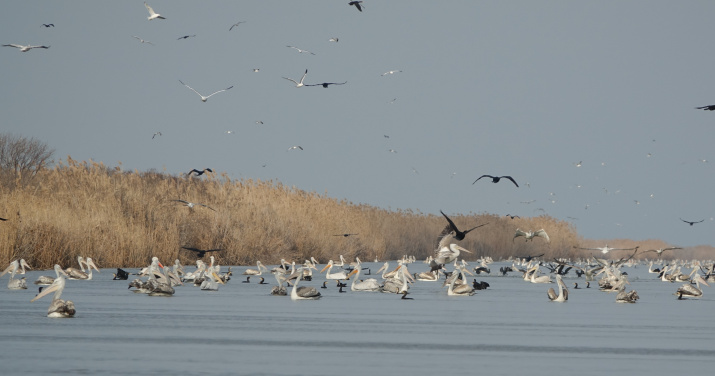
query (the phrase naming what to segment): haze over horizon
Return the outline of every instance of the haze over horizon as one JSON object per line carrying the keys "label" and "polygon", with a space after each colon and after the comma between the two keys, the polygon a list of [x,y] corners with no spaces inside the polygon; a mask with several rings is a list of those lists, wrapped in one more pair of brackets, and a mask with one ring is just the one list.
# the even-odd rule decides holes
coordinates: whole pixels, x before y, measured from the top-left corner
{"label": "haze over horizon", "polygon": [[[143,1],[58,3],[40,0],[5,3],[0,14],[0,44],[31,44],[51,47],[23,52],[11,47],[0,47],[0,58],[7,73],[0,78],[0,109],[5,117],[1,131],[40,139],[56,150],[55,159],[93,160],[128,170],[154,170],[175,174],[208,167],[231,177],[270,180],[336,198],[388,209],[410,209],[431,214],[507,213],[524,217],[544,214],[573,223],[580,235],[588,239],[659,239],[677,246],[713,245],[713,139],[715,135],[715,113],[694,108],[715,104],[715,91],[709,75],[715,56],[705,43],[712,32],[715,3],[651,1],[573,3],[528,1],[486,2],[367,1],[361,13],[345,1],[325,3],[147,1],[164,19],[149,20]],[[472,184],[482,174],[513,176],[519,187],[505,180],[493,185],[487,178]],[[282,77],[299,80],[307,68],[305,84],[348,82],[343,85],[300,87]],[[179,80],[205,95],[232,86],[204,102]],[[680,220],[705,221],[691,226]],[[300,53],[288,45],[315,53]]]}

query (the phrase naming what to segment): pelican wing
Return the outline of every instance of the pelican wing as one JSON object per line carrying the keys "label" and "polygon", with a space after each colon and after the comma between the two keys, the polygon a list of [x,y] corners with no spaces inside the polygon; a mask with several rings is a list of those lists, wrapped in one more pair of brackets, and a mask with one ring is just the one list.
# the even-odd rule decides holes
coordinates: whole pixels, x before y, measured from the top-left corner
{"label": "pelican wing", "polygon": [[517,228],[514,235],[513,239],[517,238],[518,237],[522,236],[526,237],[528,235],[527,233],[523,231],[518,228]]}
{"label": "pelican wing", "polygon": [[550,242],[550,239],[548,235],[543,228],[534,233],[534,236],[536,236],[544,238],[547,242],[547,243]]}

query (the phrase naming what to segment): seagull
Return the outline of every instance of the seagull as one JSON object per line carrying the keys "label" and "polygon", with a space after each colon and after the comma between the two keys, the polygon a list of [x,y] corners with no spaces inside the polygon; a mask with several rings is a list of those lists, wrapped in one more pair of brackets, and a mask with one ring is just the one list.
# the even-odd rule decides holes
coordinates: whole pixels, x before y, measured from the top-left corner
{"label": "seagull", "polygon": [[697,107],[694,109],[700,109],[708,111],[715,111],[715,105],[709,105],[707,106]]}
{"label": "seagull", "polygon": [[162,136],[162,133],[160,132],[155,132],[152,137],[153,140],[157,135],[159,136]]}
{"label": "seagull", "polygon": [[358,233],[346,233],[342,234],[336,234],[332,236],[339,236],[348,237],[354,235],[358,235]]}
{"label": "seagull", "polygon": [[402,70],[391,70],[386,72],[382,74],[380,75],[382,76],[386,76],[384,75],[392,74],[400,72],[402,72]]}
{"label": "seagull", "polygon": [[154,44],[151,42],[147,40],[145,40],[137,36],[133,36],[133,37],[141,42],[141,43],[145,43],[149,44],[153,46]]}
{"label": "seagull", "polygon": [[577,167],[581,167],[582,165],[582,161],[578,161],[580,162],[575,163],[573,164]]}
{"label": "seagull", "polygon": [[656,249],[652,249],[645,251],[644,251],[640,253],[652,252],[656,252],[658,255],[659,256],[664,252],[669,250],[673,250],[682,249],[681,247],[669,247],[667,248]]}
{"label": "seagull", "polygon": [[361,13],[362,11],[362,5],[363,1],[351,1],[347,4],[349,4],[349,6],[355,6]]}
{"label": "seagull", "polygon": [[336,37],[335,38],[331,38],[330,37],[329,42],[338,42],[339,40],[340,39]]}
{"label": "seagull", "polygon": [[472,183],[474,184],[479,180],[484,177],[487,177],[491,178],[493,183],[497,183],[501,180],[499,179],[505,178],[513,182],[516,186],[517,187],[519,187],[515,180],[510,176],[495,176],[487,175],[483,175],[481,176]]}
{"label": "seagull", "polygon": [[396,98],[391,99],[393,100],[388,101],[388,104],[392,104],[398,99]]}
{"label": "seagull", "polygon": [[180,83],[193,91],[201,97],[201,101],[204,102],[205,102],[212,96],[218,93],[226,91],[232,88],[234,87],[232,86],[228,87],[228,88],[217,91],[207,96],[204,96],[198,92],[196,90],[185,84],[180,80],[179,81]]}
{"label": "seagull", "polygon": [[187,175],[194,173],[196,174],[193,176],[199,176],[205,173],[206,171],[214,173],[213,172],[213,170],[209,168],[206,168],[202,170],[192,169],[189,173],[188,171]]}
{"label": "seagull", "polygon": [[55,25],[51,23],[49,24],[43,24],[41,25],[47,28],[56,26]]}
{"label": "seagull", "polygon": [[293,82],[294,83],[295,83],[297,88],[304,86],[304,84],[303,82],[308,70],[306,68],[305,72],[299,82],[296,81],[290,78],[284,77],[283,78]]}
{"label": "seagull", "polygon": [[310,51],[301,49],[294,46],[291,46],[289,45],[285,47],[287,47],[295,49],[300,53],[307,52],[305,53],[310,53],[312,55],[316,55],[316,54]]}
{"label": "seagull", "polygon": [[183,200],[180,200],[176,199],[174,200],[170,200],[173,201],[180,202],[185,204],[185,206],[190,207],[188,208],[193,209],[193,207],[197,205],[205,207],[211,210],[216,211],[216,210],[204,204],[198,203],[194,203]]}
{"label": "seagull", "polygon": [[704,219],[699,221],[689,221],[683,220],[681,217],[680,220],[684,222],[690,224],[688,225],[692,226],[697,223],[700,223],[704,221]]}
{"label": "seagull", "polygon": [[259,120],[255,122],[257,124],[262,125],[265,123],[263,121]]}
{"label": "seagull", "polygon": [[9,44],[4,44],[2,46],[19,48],[21,52],[26,52],[34,48],[42,48],[47,49],[51,47],[49,46],[43,46],[45,45],[39,46],[27,45]]}
{"label": "seagull", "polygon": [[254,67],[253,72],[257,73],[261,70],[259,68],[255,68]]}
{"label": "seagull", "polygon": [[398,152],[394,149],[389,149],[387,150],[391,153],[396,153]]}
{"label": "seagull", "polygon": [[187,39],[192,37],[196,37],[196,35],[186,35],[181,37],[180,37],[176,40]]}
{"label": "seagull", "polygon": [[197,253],[197,257],[201,258],[202,257],[206,254],[204,253],[211,252],[221,251],[224,249],[219,249],[203,250],[191,247],[184,247],[182,246],[183,249],[189,250]]}
{"label": "seagull", "polygon": [[245,21],[240,21],[236,23],[231,26],[229,30],[230,31],[235,27],[239,26],[241,24],[247,22]]}
{"label": "seagull", "polygon": [[150,6],[145,2],[144,1],[145,6],[147,9],[150,15],[148,18],[148,20],[159,19],[164,19],[166,18],[162,16],[154,11],[152,7]]}
{"label": "seagull", "polygon": [[304,149],[300,146],[292,146],[288,148],[287,151],[293,150],[296,149],[302,150]]}
{"label": "seagull", "polygon": [[307,84],[304,86],[321,86],[324,88],[328,88],[329,85],[342,85],[347,83],[347,81],[346,81],[342,83],[330,83],[326,82],[319,84]]}

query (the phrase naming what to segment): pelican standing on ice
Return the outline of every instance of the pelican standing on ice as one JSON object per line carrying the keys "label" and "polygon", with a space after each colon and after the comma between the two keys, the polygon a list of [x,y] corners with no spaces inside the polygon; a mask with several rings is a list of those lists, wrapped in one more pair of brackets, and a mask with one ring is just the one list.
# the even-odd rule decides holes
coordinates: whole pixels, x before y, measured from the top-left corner
{"label": "pelican standing on ice", "polygon": [[231,86],[225,89],[219,90],[207,96],[204,96],[194,89],[184,83],[180,80],[178,81],[184,86],[195,92],[195,93],[201,97],[201,102],[206,102],[210,97],[214,95],[228,90],[234,87],[232,86]]}
{"label": "pelican standing on ice", "polygon": [[33,302],[53,292],[55,293],[52,301],[48,309],[47,317],[56,318],[64,318],[73,317],[76,312],[75,307],[73,302],[69,300],[65,301],[60,298],[65,286],[65,279],[63,275],[63,272],[60,266],[56,264],[54,267],[57,277],[51,285],[42,291],[30,301]]}

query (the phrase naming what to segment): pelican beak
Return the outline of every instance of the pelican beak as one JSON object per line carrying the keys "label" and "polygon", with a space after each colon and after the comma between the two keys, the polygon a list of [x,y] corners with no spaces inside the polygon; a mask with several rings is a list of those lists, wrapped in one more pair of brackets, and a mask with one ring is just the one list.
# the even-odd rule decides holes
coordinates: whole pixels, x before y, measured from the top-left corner
{"label": "pelican beak", "polygon": [[214,272],[212,272],[212,275],[217,282],[225,285],[225,281],[224,283],[223,280]]}
{"label": "pelican beak", "polygon": [[700,282],[709,287],[709,285],[704,279],[700,279]]}
{"label": "pelican beak", "polygon": [[321,269],[320,273],[321,273],[327,269],[329,269],[327,268],[331,265],[329,264],[327,265],[322,269]]}
{"label": "pelican beak", "polygon": [[33,302],[57,290],[58,289],[58,285],[52,285],[47,288],[43,289],[42,292],[35,296],[30,302]]}
{"label": "pelican beak", "polygon": [[358,269],[354,269],[353,271],[348,274],[348,278],[349,278],[353,275],[358,273]]}
{"label": "pelican beak", "polygon": [[164,267],[161,262],[158,262],[158,264],[161,268],[165,268]]}

